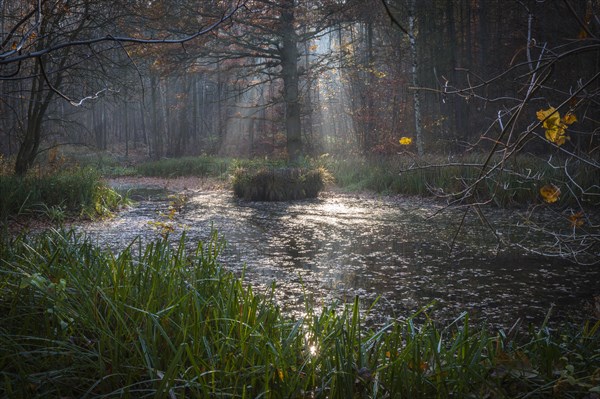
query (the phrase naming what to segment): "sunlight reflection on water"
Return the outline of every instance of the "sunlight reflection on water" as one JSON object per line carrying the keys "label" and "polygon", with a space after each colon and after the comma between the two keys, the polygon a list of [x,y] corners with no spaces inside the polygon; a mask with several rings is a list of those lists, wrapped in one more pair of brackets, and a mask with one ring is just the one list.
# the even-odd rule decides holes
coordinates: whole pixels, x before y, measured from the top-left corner
{"label": "sunlight reflection on water", "polygon": [[[319,307],[352,300],[358,294],[365,309],[380,298],[372,311],[373,319],[404,318],[433,301],[437,303],[430,312],[433,317],[448,321],[467,309],[473,318],[486,321],[493,326],[510,326],[519,316],[526,321],[540,322],[554,302],[557,319],[586,314],[585,303],[598,291],[593,281],[600,281],[599,268],[577,266],[564,261],[543,259],[504,249],[498,251],[493,234],[472,215],[467,218],[465,232],[461,234],[453,252],[449,253],[449,244],[457,226],[457,217],[449,212],[430,219],[438,205],[421,200],[330,194],[315,200],[273,203],[236,201],[229,192],[215,191],[194,193],[175,221],[181,231],[184,225],[191,243],[209,238],[213,226],[229,242],[221,258],[222,264],[240,275],[245,266],[245,279],[259,291],[268,291],[274,281],[277,287],[275,298],[286,311],[301,317],[307,300]],[[99,242],[115,247],[126,245],[139,234],[151,239],[158,235],[148,225],[168,208],[165,200],[147,200],[111,221],[86,226],[86,230]],[[500,229],[511,214],[499,211],[494,221]]]}

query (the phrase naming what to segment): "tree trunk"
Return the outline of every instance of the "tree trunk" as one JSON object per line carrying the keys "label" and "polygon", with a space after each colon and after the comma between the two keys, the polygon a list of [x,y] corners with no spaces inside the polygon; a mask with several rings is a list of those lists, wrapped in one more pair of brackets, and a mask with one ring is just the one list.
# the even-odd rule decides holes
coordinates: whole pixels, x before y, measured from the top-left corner
{"label": "tree trunk", "polygon": [[[19,148],[15,164],[15,174],[18,176],[24,176],[33,164],[34,160],[35,160],[41,139],[41,132],[42,118],[45,112],[37,111],[34,117],[28,120],[28,124],[24,138]],[[45,108],[48,106],[41,105]]]}
{"label": "tree trunk", "polygon": [[[43,92],[44,79],[39,73],[33,83],[30,91],[31,95],[27,115],[27,127],[25,131],[25,136],[20,144],[16,159],[14,172],[18,176],[24,176],[33,164],[37,156],[41,140],[41,132],[43,119],[52,98],[53,92],[49,90],[44,97],[44,90]],[[40,73],[36,64],[35,72]],[[58,81],[60,84],[60,77]]]}
{"label": "tree trunk", "polygon": [[[307,73],[305,80],[306,84],[305,112],[304,125],[304,135],[303,133],[305,147],[305,151],[310,154],[314,152],[315,144],[313,128],[313,106],[312,102],[313,88],[313,78]],[[309,56],[310,48],[308,40],[304,42],[304,67],[306,71],[308,71],[310,66],[310,54]],[[262,98],[260,102],[262,108],[263,103]]]}
{"label": "tree trunk", "polygon": [[[27,126],[23,140],[20,144],[15,164],[15,174],[19,176],[24,176],[32,165],[38,154],[39,147],[42,139],[42,125],[45,115],[54,96],[55,92],[51,90],[44,92],[45,79],[42,73],[42,59],[38,58],[33,67],[33,72],[32,76],[37,76],[33,80],[30,91],[30,97],[28,105],[27,118]],[[67,50],[56,66],[55,81],[51,84],[55,87],[60,87],[64,76],[66,63],[67,63],[69,51]],[[46,34],[49,22],[45,18],[39,28],[39,36],[43,38]],[[45,45],[44,41],[38,41],[36,50],[42,50]],[[76,34],[83,23],[71,33],[73,38]]]}
{"label": "tree trunk", "polygon": [[364,64],[365,69],[369,72],[366,73],[366,80],[367,88],[363,87],[365,102],[364,104],[366,120],[364,124],[365,129],[364,134],[363,152],[368,155],[371,149],[374,146],[378,145],[379,138],[375,129],[374,119],[375,111],[374,100],[373,98],[375,94],[373,91],[376,86],[374,79],[373,69],[374,65],[373,48],[373,24],[370,20],[366,25],[366,58]]}
{"label": "tree trunk", "polygon": [[409,37],[412,60],[412,68],[411,72],[412,76],[412,82],[414,89],[413,94],[415,126],[415,136],[418,156],[423,156],[423,142],[421,126],[420,102],[418,89],[419,85],[417,70],[417,50],[415,32],[415,15],[416,9],[415,4],[415,0],[411,0],[410,6],[409,25]]}
{"label": "tree trunk", "polygon": [[152,157],[155,159],[160,159],[162,156],[162,133],[159,127],[159,103],[158,105],[160,95],[159,91],[159,87],[160,81],[158,77],[152,75],[151,80],[151,96],[152,118],[152,140],[150,141],[152,145]]}
{"label": "tree trunk", "polygon": [[299,95],[298,51],[297,47],[298,39],[294,26],[294,4],[293,0],[286,0],[282,2],[281,23],[282,47],[280,51],[282,71],[282,75],[284,87],[285,119],[288,159],[292,162],[298,161],[302,155],[301,118]]}

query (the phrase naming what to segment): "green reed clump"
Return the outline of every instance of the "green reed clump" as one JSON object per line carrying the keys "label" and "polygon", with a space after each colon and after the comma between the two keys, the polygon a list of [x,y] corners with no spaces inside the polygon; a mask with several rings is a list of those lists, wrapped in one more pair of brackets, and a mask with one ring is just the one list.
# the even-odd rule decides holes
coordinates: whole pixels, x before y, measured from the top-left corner
{"label": "green reed clump", "polygon": [[232,186],[235,196],[249,200],[268,201],[277,201],[294,200],[308,198],[314,198],[332,181],[332,177],[324,166],[308,158],[306,158],[290,166],[286,160],[272,159],[235,159],[230,168]]}
{"label": "green reed clump", "polygon": [[275,168],[263,167],[256,169],[250,169],[239,167],[234,170],[232,177],[232,184],[234,193],[237,197],[255,201],[279,201],[294,200],[317,197],[319,193],[325,186],[329,178],[329,174],[323,167],[313,168],[289,167],[279,167]]}
{"label": "green reed clump", "polygon": [[71,231],[53,231],[33,237],[3,237],[0,246],[0,391],[4,397],[132,397],[170,398],[175,397],[389,398],[476,397],[506,398],[529,397],[582,397],[596,393],[600,382],[600,322],[555,332],[543,326],[517,337],[514,332],[491,334],[482,328],[472,328],[465,313],[443,328],[428,320],[417,322],[415,316],[403,322],[394,321],[376,330],[364,326],[357,299],[340,310],[334,305],[319,312],[307,306],[305,317],[295,321],[284,315],[270,298],[256,295],[216,261],[224,243],[214,233],[211,240],[187,251],[184,236],[177,244],[162,240],[143,245],[137,241],[118,254],[103,250]]}
{"label": "green reed clump", "polygon": [[61,212],[68,214],[80,214],[91,217],[106,215],[120,206],[126,204],[127,200],[103,183],[98,172],[90,167],[82,169],[73,169],[42,176],[29,175],[25,177],[20,177],[12,175],[0,175],[0,220],[5,220],[9,217],[19,215],[49,217],[54,213]]}
{"label": "green reed clump", "polygon": [[200,177],[225,177],[230,163],[230,159],[207,156],[199,156],[197,157],[189,157],[162,159],[157,161],[146,162],[135,166],[138,174],[145,176],[168,177],[195,176]]}

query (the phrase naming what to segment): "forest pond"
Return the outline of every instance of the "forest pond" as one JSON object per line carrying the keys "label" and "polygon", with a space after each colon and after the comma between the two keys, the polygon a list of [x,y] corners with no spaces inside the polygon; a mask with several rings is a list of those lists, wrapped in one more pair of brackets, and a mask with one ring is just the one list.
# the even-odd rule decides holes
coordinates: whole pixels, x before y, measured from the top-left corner
{"label": "forest pond", "polygon": [[[518,319],[539,324],[552,307],[552,321],[576,319],[592,316],[591,300],[598,292],[595,282],[600,281],[600,269],[596,266],[579,266],[563,260],[538,257],[517,249],[499,246],[494,233],[475,215],[470,212],[451,252],[449,244],[456,233],[462,213],[444,212],[436,214],[441,204],[418,198],[326,193],[313,200],[274,203],[241,201],[225,190],[188,191],[185,204],[172,221],[166,218],[170,201],[164,189],[137,189],[129,192],[138,203],[112,220],[81,226],[98,244],[118,250],[129,244],[138,236],[147,241],[160,234],[149,222],[166,220],[175,226],[174,239],[185,229],[190,247],[200,240],[207,240],[214,228],[228,243],[220,258],[222,264],[239,275],[258,292],[271,293],[285,311],[297,316],[303,315],[305,300],[318,307],[352,300],[358,295],[365,312],[377,298],[377,302],[368,312],[371,319],[378,323],[391,318],[404,319],[422,307],[434,303],[428,312],[435,319],[448,322],[466,310],[471,317],[492,327],[508,328]],[[490,210],[487,215],[494,228],[501,234],[512,234],[508,222],[516,217],[513,211]]]}

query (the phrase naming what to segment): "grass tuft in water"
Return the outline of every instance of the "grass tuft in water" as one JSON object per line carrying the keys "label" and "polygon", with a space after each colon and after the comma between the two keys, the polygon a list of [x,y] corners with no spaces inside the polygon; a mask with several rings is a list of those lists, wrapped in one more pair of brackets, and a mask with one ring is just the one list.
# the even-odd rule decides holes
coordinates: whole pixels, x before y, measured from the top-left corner
{"label": "grass tuft in water", "polygon": [[296,164],[290,165],[284,161],[255,159],[256,160],[238,160],[232,164],[231,181],[234,193],[237,197],[255,201],[283,201],[317,197],[320,191],[324,189],[326,185],[332,181],[332,177],[324,166],[319,165],[307,158]]}
{"label": "grass tuft in water", "polygon": [[186,251],[185,237],[175,244],[162,239],[143,246],[138,240],[119,254],[97,248],[90,240],[70,231],[54,231],[35,236],[4,237],[0,243],[0,391],[6,397],[80,397],[84,398],[122,397],[189,397],[384,398],[481,397],[504,398],[561,396],[567,398],[594,395],[598,390],[600,363],[600,323],[587,323],[584,327],[552,331],[544,326],[519,336],[515,330],[493,334],[470,325],[467,313],[442,328],[425,317],[391,323],[375,330],[365,327],[359,311],[359,298],[339,310],[334,306],[318,311],[307,306],[306,316],[296,321],[284,315],[273,301],[257,295],[216,262],[224,244],[215,232],[210,240]]}
{"label": "grass tuft in water", "polygon": [[237,167],[234,171],[232,177],[232,184],[234,193],[237,197],[255,201],[279,201],[294,200],[317,197],[319,193],[330,179],[330,175],[324,167],[263,167],[255,168]]}

